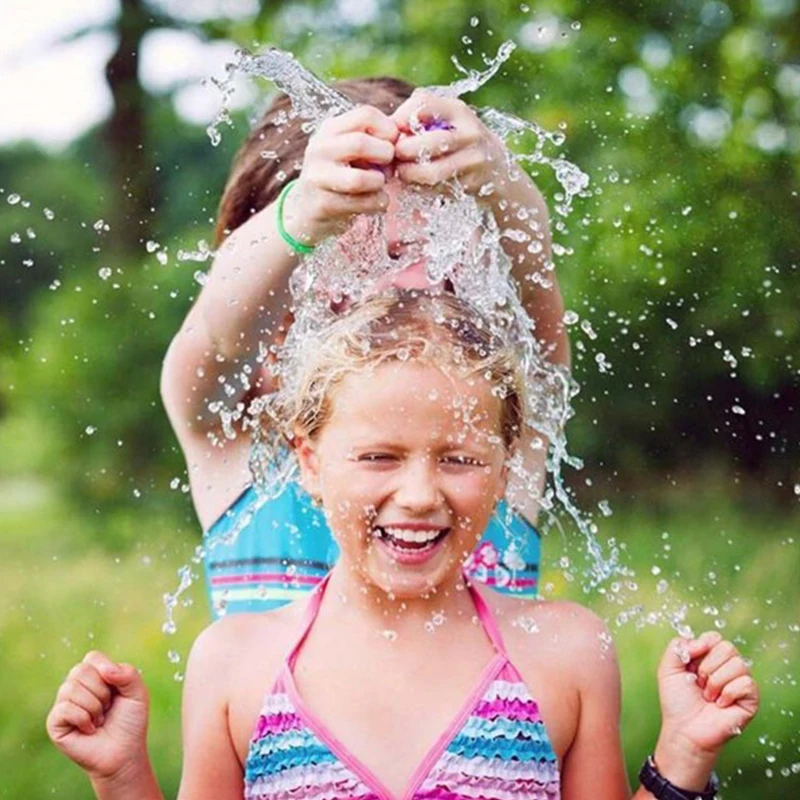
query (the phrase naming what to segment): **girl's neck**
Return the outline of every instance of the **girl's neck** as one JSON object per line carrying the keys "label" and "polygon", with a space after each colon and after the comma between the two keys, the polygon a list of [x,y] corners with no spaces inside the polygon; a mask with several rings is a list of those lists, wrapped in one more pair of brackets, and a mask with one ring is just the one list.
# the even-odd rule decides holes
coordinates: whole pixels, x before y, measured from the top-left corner
{"label": "girl's neck", "polygon": [[352,624],[370,626],[376,631],[393,632],[398,635],[407,630],[423,631],[440,626],[446,620],[451,621],[461,618],[471,622],[475,614],[475,606],[460,569],[448,580],[423,596],[408,598],[393,597],[381,588],[367,581],[363,577],[340,562],[333,568],[326,591],[326,604],[334,614],[336,608],[345,611],[345,617]]}

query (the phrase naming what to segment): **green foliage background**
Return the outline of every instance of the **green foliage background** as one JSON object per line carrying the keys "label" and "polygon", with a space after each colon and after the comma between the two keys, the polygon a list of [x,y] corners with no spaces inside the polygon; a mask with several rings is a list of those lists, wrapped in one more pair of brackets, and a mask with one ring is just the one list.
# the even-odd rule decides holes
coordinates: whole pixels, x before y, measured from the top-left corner
{"label": "green foliage background", "polygon": [[[625,540],[638,575],[648,575],[663,530],[680,536],[687,558],[675,563],[697,625],[725,619],[765,663],[767,701],[759,739],[737,745],[728,767],[743,774],[727,797],[777,797],[799,787],[796,670],[798,651],[798,488],[800,299],[800,9],[796,0],[682,0],[670,4],[552,0],[528,5],[484,0],[381,0],[360,4],[324,0],[301,3],[269,2],[248,18],[171,19],[157,3],[141,3],[148,29],[171,27],[248,46],[267,41],[292,51],[324,78],[394,73],[422,85],[450,83],[457,75],[451,56],[478,70],[506,38],[520,44],[510,61],[469,102],[511,112],[568,135],[562,153],[590,175],[592,185],[567,219],[554,218],[563,294],[582,321],[571,328],[575,375],[582,387],[569,433],[572,450],[587,466],[569,478],[584,509],[607,497],[617,514],[607,521],[597,512],[601,534]],[[22,682],[30,702],[21,715],[11,699],[0,701],[0,761],[24,765],[0,796],[49,797],[52,769],[66,769],[42,740],[41,719],[60,675],[87,645],[85,629],[104,647],[129,646],[134,660],[142,641],[160,691],[162,723],[178,703],[157,620],[160,594],[173,588],[172,570],[187,559],[199,533],[185,492],[183,463],[159,402],[160,359],[199,287],[194,273],[210,266],[181,256],[211,237],[211,222],[233,152],[248,130],[245,114],[214,148],[203,130],[177,117],[170,93],[145,98],[146,149],[154,191],[142,216],[120,207],[107,131],[93,129],[62,151],[46,153],[27,141],[0,149],[0,531],[12,557],[0,569],[6,597],[0,604],[0,669]],[[649,665],[631,655],[658,636],[621,627],[623,667],[648,720],[655,714]],[[640,759],[653,731],[628,711],[629,753]],[[544,543],[555,585],[570,590],[554,568],[560,540],[556,534]],[[695,566],[727,574],[728,587],[707,586]],[[123,244],[117,219],[141,228],[138,245]],[[177,755],[158,736],[162,762],[174,781]],[[545,167],[535,176],[553,204],[559,189]],[[196,629],[205,620],[200,597],[186,624]],[[73,620],[69,637],[60,637],[60,616]],[[138,567],[143,557],[160,566],[145,575]],[[117,616],[91,611],[107,602]],[[743,603],[741,582],[754,589]]]}

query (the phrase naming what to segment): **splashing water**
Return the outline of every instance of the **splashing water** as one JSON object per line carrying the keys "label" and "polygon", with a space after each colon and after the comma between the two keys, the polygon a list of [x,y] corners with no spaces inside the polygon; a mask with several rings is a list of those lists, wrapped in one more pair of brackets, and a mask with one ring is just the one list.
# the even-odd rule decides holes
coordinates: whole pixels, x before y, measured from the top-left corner
{"label": "splashing water", "polygon": [[[551,517],[558,506],[566,510],[584,537],[591,560],[584,588],[596,587],[621,570],[616,547],[606,556],[597,538],[597,528],[578,508],[563,481],[563,464],[579,468],[581,462],[568,455],[564,429],[573,412],[571,402],[579,389],[566,368],[551,364],[542,353],[511,277],[511,262],[500,243],[504,236],[526,244],[531,253],[541,252],[543,233],[534,214],[518,211],[514,227],[501,231],[493,216],[455,182],[449,194],[427,195],[404,189],[399,200],[399,219],[423,221],[423,253],[430,283],[449,282],[456,296],[464,298],[488,319],[493,333],[517,345],[530,390],[525,422],[535,434],[533,446],[541,449],[543,438],[551,444],[546,465],[552,481],[539,500],[540,508]],[[296,390],[296,377],[307,354],[317,348],[329,325],[337,318],[333,308],[346,299],[354,304],[372,294],[389,273],[401,271],[420,259],[420,252],[410,252],[399,259],[390,258],[386,250],[382,217],[360,217],[359,237],[348,238],[346,249],[336,237],[321,243],[296,269],[290,284],[295,317],[277,363],[271,367],[282,389],[255,399],[247,411],[228,409],[219,401],[211,411],[219,415],[226,438],[235,436],[232,422],[243,421],[253,439],[250,466],[259,500],[225,536],[225,541],[232,542],[263,504],[278,496],[297,475],[297,465],[278,422],[281,399]],[[213,145],[219,142],[218,124],[231,122],[225,105],[232,92],[233,79],[239,74],[269,79],[292,99],[292,113],[306,121],[303,130],[309,134],[327,117],[354,108],[353,102],[327,85],[300,64],[293,55],[271,47],[257,56],[240,49],[234,62],[226,66],[227,79],[216,83],[222,93],[223,109],[208,130]],[[549,165],[563,190],[555,209],[562,217],[569,215],[572,200],[588,188],[589,177],[565,158],[548,156],[545,149],[565,143],[564,133],[546,131],[538,125],[491,108],[478,109],[481,120],[504,141],[531,133],[536,141],[532,152],[508,155],[510,168],[529,163]],[[466,70],[454,59],[455,67],[466,76],[449,85],[429,88],[439,96],[458,97],[481,87],[494,76],[514,50],[514,42],[505,42],[484,71]],[[180,597],[197,575],[187,566],[180,572],[180,587],[165,597],[168,631],[174,629],[174,611]],[[519,456],[508,464],[520,490],[533,498],[540,494],[535,477],[527,473]],[[545,287],[551,285],[552,262],[531,278]],[[201,545],[191,560],[198,565],[206,553]],[[261,345],[261,361],[266,361],[267,348]],[[511,561],[517,543],[510,542]]]}

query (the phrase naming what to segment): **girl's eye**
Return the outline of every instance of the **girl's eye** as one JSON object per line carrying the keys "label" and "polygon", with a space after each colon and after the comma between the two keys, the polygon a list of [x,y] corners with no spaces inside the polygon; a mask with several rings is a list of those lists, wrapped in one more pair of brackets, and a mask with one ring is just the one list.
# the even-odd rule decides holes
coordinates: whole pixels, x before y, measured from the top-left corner
{"label": "girl's eye", "polygon": [[373,463],[377,463],[388,462],[394,459],[393,455],[386,453],[368,453],[360,456],[358,460]]}
{"label": "girl's eye", "polygon": [[464,466],[485,466],[480,460],[469,456],[457,455],[455,456],[448,456],[443,459],[446,464]]}

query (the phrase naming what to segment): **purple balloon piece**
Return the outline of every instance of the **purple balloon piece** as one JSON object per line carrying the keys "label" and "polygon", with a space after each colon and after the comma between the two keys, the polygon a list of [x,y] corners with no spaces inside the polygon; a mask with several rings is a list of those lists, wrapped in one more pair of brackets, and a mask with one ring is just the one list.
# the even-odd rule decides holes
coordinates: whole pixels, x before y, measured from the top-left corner
{"label": "purple balloon piece", "polygon": [[432,119],[422,124],[426,131],[441,130],[453,130],[455,127],[445,120],[437,118]]}

